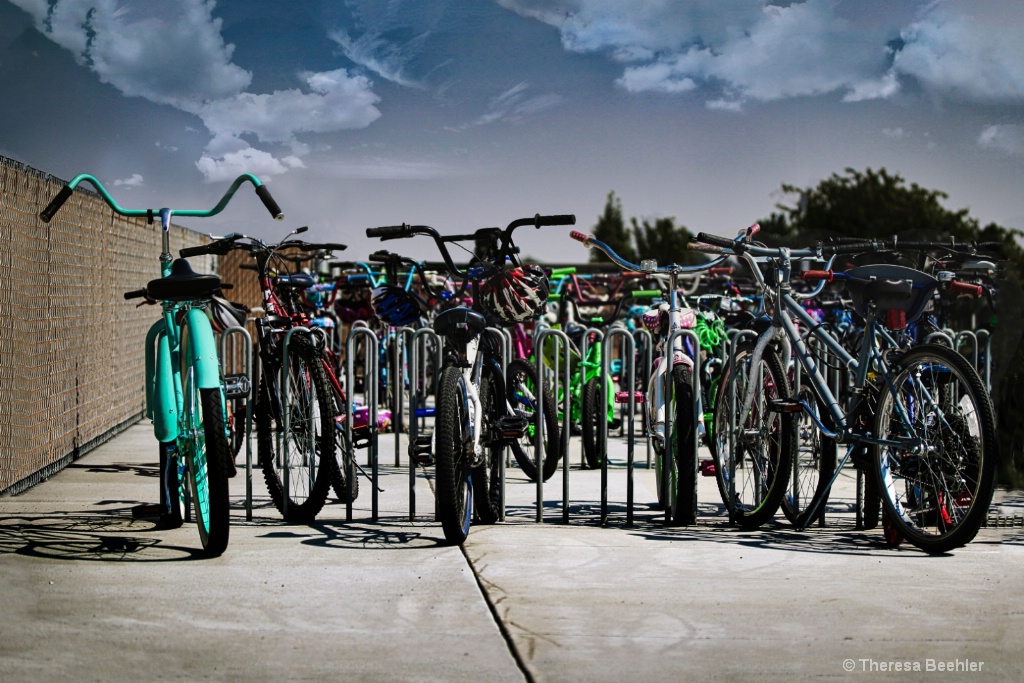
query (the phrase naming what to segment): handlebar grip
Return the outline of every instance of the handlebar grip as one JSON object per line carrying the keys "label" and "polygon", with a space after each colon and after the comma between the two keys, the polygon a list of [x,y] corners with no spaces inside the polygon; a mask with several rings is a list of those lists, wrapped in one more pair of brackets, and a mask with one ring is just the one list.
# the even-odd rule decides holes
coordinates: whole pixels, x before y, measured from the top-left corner
{"label": "handlebar grip", "polygon": [[716,275],[731,275],[734,271],[734,267],[728,266],[730,267],[714,267],[709,269],[709,274]]}
{"label": "handlebar grip", "polygon": [[711,235],[701,232],[696,236],[695,241],[711,245],[728,248],[732,248],[736,245],[735,240],[715,235]]}
{"label": "handlebar grip", "polygon": [[830,254],[834,255],[859,253],[867,251],[875,251],[875,245],[871,242],[861,242],[839,245],[823,245],[822,250],[823,254]]}
{"label": "handlebar grip", "polygon": [[824,280],[828,282],[832,282],[834,278],[834,273],[830,270],[825,271],[819,270],[809,270],[803,272],[801,275],[801,279],[805,281],[817,281]]}
{"label": "handlebar grip", "polygon": [[700,243],[691,241],[687,245],[687,249],[691,251],[695,251],[712,254],[721,254],[725,252],[722,247],[713,245]]}
{"label": "handlebar grip", "polygon": [[561,301],[562,297],[562,293],[552,293],[554,292],[548,294],[547,301],[550,302],[556,302]]}
{"label": "handlebar grip", "polygon": [[61,208],[68,198],[72,195],[74,190],[66,184],[40,213],[39,218],[45,223],[49,223],[57,211]]}
{"label": "handlebar grip", "polygon": [[125,300],[129,300],[138,298],[142,298],[147,296],[147,289],[140,289],[142,290],[137,290],[126,292],[123,294]]}
{"label": "handlebar grip", "polygon": [[761,228],[759,224],[755,223],[746,229],[745,233],[748,238],[752,237],[758,233]]}
{"label": "handlebar grip", "polygon": [[983,292],[983,286],[956,281],[955,280],[950,282],[949,288],[951,293],[964,293],[976,297],[980,297]]}
{"label": "handlebar grip", "polygon": [[368,258],[368,261],[372,262],[381,263],[387,263],[392,254],[386,250],[378,250],[378,251],[371,253]]}
{"label": "handlebar grip", "polygon": [[576,274],[577,270],[575,266],[570,266],[568,267],[558,268],[552,269],[549,277],[553,278],[557,278],[564,277],[570,275]]}
{"label": "handlebar grip", "polygon": [[661,290],[633,290],[630,294],[631,298],[642,299],[651,299],[658,298],[662,296]]}
{"label": "handlebar grip", "polygon": [[590,236],[578,231],[572,230],[569,234],[570,238],[571,238],[586,245],[588,240],[589,240]]}
{"label": "handlebar grip", "polygon": [[271,196],[269,191],[265,185],[259,185],[255,190],[257,194],[274,219],[280,221],[284,219],[284,215],[277,203]]}
{"label": "handlebar grip", "polygon": [[366,236],[370,238],[392,239],[408,237],[412,234],[411,226],[404,224],[396,226],[384,226],[366,229]]}
{"label": "handlebar grip", "polygon": [[179,250],[179,257],[184,258],[212,253],[209,245],[201,245],[199,246],[183,248]]}
{"label": "handlebar grip", "polygon": [[555,215],[543,216],[537,215],[535,218],[535,226],[538,228],[545,226],[572,225],[575,225],[576,221],[575,215],[571,214],[564,214],[562,215]]}

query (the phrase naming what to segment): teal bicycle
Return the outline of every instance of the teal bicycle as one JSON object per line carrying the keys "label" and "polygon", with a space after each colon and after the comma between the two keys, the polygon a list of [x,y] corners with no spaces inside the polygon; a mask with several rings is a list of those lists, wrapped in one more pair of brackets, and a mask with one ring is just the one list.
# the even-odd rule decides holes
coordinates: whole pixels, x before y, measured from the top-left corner
{"label": "teal bicycle", "polygon": [[225,395],[214,333],[205,309],[209,301],[222,287],[219,276],[196,274],[184,258],[171,259],[169,237],[172,216],[209,217],[221,212],[242,184],[249,181],[275,220],[283,219],[282,212],[263,184],[251,173],[239,176],[214,208],[207,210],[173,210],[168,208],[133,210],[120,207],[96,178],[82,173],[61,189],[38,216],[48,224],[81,183],[88,182],[115,213],[128,217],[145,217],[151,222],[158,216],[162,229],[161,278],[150,281],[144,289],[125,293],[125,299],[144,298],[147,303],[161,303],[163,316],[149,330],[146,341],[146,414],[152,421],[159,448],[161,494],[158,513],[164,527],[179,527],[188,517],[190,499],[205,556],[219,556],[226,550],[229,538],[230,516],[228,469],[231,456],[225,419]]}

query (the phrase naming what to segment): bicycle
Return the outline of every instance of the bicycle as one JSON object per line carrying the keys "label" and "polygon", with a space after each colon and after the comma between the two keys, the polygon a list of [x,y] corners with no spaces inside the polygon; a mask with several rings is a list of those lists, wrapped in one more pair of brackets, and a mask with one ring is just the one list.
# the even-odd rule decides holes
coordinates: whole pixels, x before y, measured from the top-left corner
{"label": "bicycle", "polygon": [[[685,352],[681,331],[692,326],[683,316],[693,310],[683,308],[683,299],[678,287],[682,274],[704,271],[717,266],[726,260],[725,255],[706,263],[692,266],[672,264],[659,267],[656,260],[645,260],[638,264],[633,264],[619,256],[611,247],[590,235],[572,231],[569,236],[589,248],[598,248],[621,268],[651,275],[662,274],[667,275],[669,299],[666,311],[658,307],[651,310],[654,320],[648,325],[655,325],[660,337],[658,349],[644,401],[647,406],[648,432],[654,440],[656,459],[655,473],[660,504],[664,506],[671,521],[681,524],[692,524],[696,522],[697,504],[696,488],[698,468],[696,434],[699,423],[699,396],[693,393],[694,360]],[[666,434],[665,423],[666,411],[671,411],[675,429]]]}
{"label": "bicycle", "polygon": [[96,177],[82,173],[66,184],[38,215],[47,224],[84,181],[92,185],[105,203],[117,214],[128,217],[158,218],[162,229],[161,278],[151,280],[144,289],[127,292],[124,299],[142,298],[162,306],[162,316],[149,330],[146,341],[146,416],[152,420],[159,447],[161,495],[157,509],[164,526],[179,527],[189,515],[186,506],[190,495],[204,556],[220,556],[228,547],[230,524],[228,468],[231,455],[225,423],[225,393],[215,338],[206,310],[207,301],[222,288],[219,276],[196,274],[184,258],[171,259],[169,233],[172,216],[209,217],[222,212],[242,184],[249,181],[274,219],[283,220],[283,214],[265,186],[252,174],[239,175],[216,205],[209,210],[125,209],[118,205]]}
{"label": "bicycle", "polygon": [[[484,331],[488,326],[488,314],[509,324],[539,315],[547,297],[547,281],[540,269],[520,266],[512,235],[517,228],[527,226],[572,225],[575,216],[536,216],[510,222],[506,228],[484,228],[472,234],[442,236],[430,226],[399,225],[366,229],[367,236],[390,240],[425,235],[433,239],[451,276],[462,279],[461,296],[472,281],[474,305],[482,310],[459,306],[444,311],[435,317],[431,326],[444,340],[444,353],[436,397],[436,412],[434,433],[409,446],[413,457],[425,464],[432,461],[435,467],[437,508],[446,542],[461,545],[467,538],[473,519],[485,524],[494,523],[501,517],[503,447],[523,434],[529,421],[526,416],[512,409],[509,401],[516,389],[506,385],[499,361],[500,343]],[[488,260],[475,259],[465,271],[454,264],[446,244],[463,241],[493,245]]]}
{"label": "bicycle", "polygon": [[[712,253],[737,256],[744,260],[771,304],[771,324],[752,345],[736,345],[727,367],[723,394],[733,398],[716,406],[717,467],[732,487],[741,465],[762,479],[743,492],[751,496],[744,501],[731,487],[727,504],[732,515],[749,527],[767,520],[778,506],[788,475],[788,460],[763,460],[759,454],[779,451],[768,444],[778,440],[783,458],[799,412],[808,416],[824,436],[847,449],[830,476],[822,479],[808,504],[800,506],[796,527],[803,528],[814,518],[847,461],[866,469],[883,502],[888,539],[904,538],[928,554],[944,553],[972,541],[984,521],[993,494],[997,452],[992,405],[976,370],[960,354],[938,344],[901,345],[893,336],[919,318],[941,282],[929,274],[904,266],[881,264],[859,266],[845,272],[805,271],[802,278],[811,281],[843,280],[864,323],[856,355],[850,354],[825,326],[817,323],[792,294],[791,276],[793,261],[825,261],[825,256],[878,251],[896,242],[861,242],[797,249],[771,248],[752,242],[758,226],[752,226],[733,240],[700,233],[693,248]],[[833,394],[806,342],[812,335],[855,375],[846,406]],[[788,343],[809,382],[817,405],[790,393],[779,355],[771,348],[774,341]],[[961,291],[977,289],[951,280],[945,286]],[[766,427],[777,419],[783,417],[779,432]],[[808,330],[803,336],[795,329],[794,318]],[[903,243],[900,248],[914,248],[915,243]],[[740,382],[741,375],[756,381]],[[771,275],[762,274],[761,263]]]}

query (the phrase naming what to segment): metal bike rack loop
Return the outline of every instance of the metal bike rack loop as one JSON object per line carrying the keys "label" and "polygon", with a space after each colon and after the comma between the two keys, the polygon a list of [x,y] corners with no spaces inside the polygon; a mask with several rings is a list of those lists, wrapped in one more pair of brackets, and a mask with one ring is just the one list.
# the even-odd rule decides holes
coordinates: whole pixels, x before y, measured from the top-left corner
{"label": "metal bike rack loop", "polygon": [[[252,448],[251,441],[253,390],[252,338],[248,330],[243,327],[228,327],[220,336],[219,345],[222,378],[226,376],[225,368],[236,369],[235,345],[229,345],[230,337],[235,336],[241,337],[241,342],[243,347],[242,360],[242,373],[249,379],[249,393],[246,399],[246,408],[243,427],[246,458],[246,521],[252,521],[252,496],[253,492],[252,477]],[[230,457],[236,457],[233,452]]]}
{"label": "metal bike rack loop", "polygon": [[537,422],[535,430],[535,456],[537,473],[536,484],[536,523],[543,524],[543,492],[545,455],[544,444],[545,429],[544,410],[544,381],[545,373],[543,369],[543,343],[550,337],[559,340],[562,346],[561,359],[557,351],[557,341],[553,357],[554,363],[553,374],[557,390],[557,382],[561,380],[563,388],[563,422],[561,431],[563,478],[563,521],[568,521],[568,493],[569,489],[568,476],[568,454],[570,419],[569,387],[571,355],[571,346],[569,338],[562,329],[544,328],[535,335],[535,347],[538,359],[536,406],[535,414]]}
{"label": "metal bike rack loop", "polygon": [[[370,437],[368,447],[368,456],[371,466],[372,491],[371,516],[372,521],[377,521],[378,515],[379,472],[377,412],[378,390],[379,340],[373,330],[366,326],[353,325],[346,341],[346,388],[349,388],[345,430],[347,441],[352,452],[346,475],[346,483],[350,490],[354,478],[357,474],[355,464],[356,459],[352,431],[355,413],[353,409],[354,395],[350,388],[354,386],[355,348],[360,337],[366,337],[365,356],[362,360],[364,375],[364,400],[368,410],[367,426]],[[351,489],[347,495],[346,519],[351,521],[353,510]]]}
{"label": "metal bike rack loop", "polygon": [[[428,338],[434,341],[435,348],[434,378],[433,387],[438,387],[437,374],[442,364],[442,343],[440,335],[430,327],[425,327],[417,330],[413,333],[411,341],[412,347],[410,356],[410,416],[408,432],[410,445],[415,444],[418,438],[420,422],[417,415],[421,408],[426,408],[419,405],[419,388],[421,377],[426,387],[426,368],[425,357]],[[410,454],[409,463],[409,522],[415,521],[416,509],[416,496],[415,491],[417,462]]]}
{"label": "metal bike rack loop", "polygon": [[[582,332],[579,349],[580,355],[580,376],[582,384],[581,389],[581,404],[582,402],[582,397],[585,393],[586,382],[585,381],[585,360],[587,357],[591,343],[590,340],[593,335],[595,343],[600,342],[603,344],[605,333],[601,328],[589,327]],[[580,459],[581,468],[587,468],[587,463],[583,444],[581,438]],[[567,394],[571,390],[571,386],[567,384],[566,389]],[[608,397],[605,393],[604,400]],[[571,366],[570,368],[570,378],[571,376]]]}
{"label": "metal bike rack loop", "polygon": [[[635,345],[638,337],[642,338],[643,360],[643,365],[637,373],[642,378],[649,378],[653,370],[653,355],[654,341],[653,334],[647,329],[642,326],[632,331]],[[647,421],[642,419],[641,423],[642,429],[642,433],[646,438],[646,466],[648,470],[651,469],[653,457],[653,447],[651,438],[647,428]],[[649,410],[649,403],[645,403],[644,411]]]}
{"label": "metal bike rack loop", "polygon": [[[727,445],[727,470],[729,478],[727,493],[730,499],[726,503],[730,525],[736,526],[735,506],[736,501],[735,478],[736,463],[735,458],[735,442],[738,426],[736,384],[736,350],[740,341],[746,338],[758,339],[758,334],[753,330],[731,330],[729,334],[731,345],[729,355],[729,373],[730,383],[728,401],[729,399],[729,419]],[[722,398],[720,388],[716,401]]]}
{"label": "metal bike rack loop", "polygon": [[[501,368],[502,384],[505,385],[507,381],[507,370],[508,360],[512,354],[512,338],[510,332],[504,328],[489,326],[483,331],[497,338],[501,346],[501,352],[499,356],[499,363]],[[507,444],[503,449],[499,470],[500,508],[499,521],[504,521],[506,516],[506,506],[505,487],[506,467],[510,450]],[[507,402],[507,385],[501,400]]]}
{"label": "metal bike rack loop", "polygon": [[[602,400],[602,419],[597,420],[603,443],[608,444],[608,427],[606,402],[609,388],[611,359],[615,339],[621,339],[621,353],[624,365],[623,369],[626,379],[624,383],[628,392],[627,461],[627,526],[633,526],[634,488],[634,417],[636,400],[635,391],[635,339],[628,329],[621,327],[610,327],[605,334],[602,346],[600,383]],[[608,495],[607,488],[609,459],[607,447],[602,460],[601,485],[601,525],[608,524]]]}

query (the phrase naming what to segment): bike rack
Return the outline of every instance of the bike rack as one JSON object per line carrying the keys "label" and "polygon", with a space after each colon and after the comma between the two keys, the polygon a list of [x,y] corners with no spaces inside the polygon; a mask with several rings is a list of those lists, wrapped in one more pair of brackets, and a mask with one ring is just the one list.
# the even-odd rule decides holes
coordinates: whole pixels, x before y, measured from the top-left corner
{"label": "bike rack", "polygon": [[[602,346],[600,383],[602,399],[607,399],[611,359],[615,338],[621,339],[621,355],[624,362],[624,371],[628,396],[627,457],[627,526],[633,526],[634,490],[634,441],[636,397],[635,392],[635,339],[628,329],[620,327],[612,327],[605,333]],[[607,488],[609,459],[607,449],[602,460],[601,487],[601,524],[606,526],[608,519],[608,493]],[[608,439],[608,425],[605,408],[598,425],[604,444]]]}
{"label": "bike rack", "polygon": [[[507,365],[512,353],[512,338],[510,332],[504,328],[489,326],[483,332],[489,333],[499,339],[502,349],[499,357],[503,386],[507,380]],[[510,450],[507,444],[503,449],[499,470],[500,492],[500,508],[499,521],[504,521],[506,516],[505,484],[506,468]],[[501,399],[507,403],[507,387],[505,387],[505,395]],[[440,366],[439,362],[436,367]]]}
{"label": "bike rack", "polygon": [[[378,388],[377,378],[379,361],[379,338],[367,325],[358,326],[354,322],[346,341],[346,388],[354,387],[355,347],[360,337],[366,337],[366,354],[362,360],[364,373],[364,400],[368,410],[367,427],[369,434],[368,457],[372,470],[372,488],[371,521],[378,521],[378,488],[379,474],[377,414]],[[350,389],[348,393],[348,403],[346,407],[345,432],[349,447],[352,451],[351,458],[346,476],[346,483],[349,488],[346,498],[346,520],[352,520],[353,508],[351,489],[353,479],[357,474],[355,464],[356,458],[352,432],[354,417],[354,394]]]}
{"label": "bike rack", "polygon": [[[395,468],[400,467],[400,437],[404,422],[403,415],[404,407],[403,402],[405,390],[406,365],[405,360],[408,349],[408,342],[411,341],[416,330],[410,327],[392,328],[393,336],[389,336],[394,347],[391,359],[397,376],[388,378],[392,384],[392,391],[393,399],[391,424],[394,440]],[[410,415],[410,421],[416,418]],[[412,392],[411,384],[408,391]],[[410,374],[410,384],[412,379]]]}
{"label": "bike rack", "polygon": [[[245,377],[248,384],[245,416],[244,417],[244,438],[246,457],[246,500],[245,505],[247,522],[252,520],[252,504],[253,496],[252,473],[252,450],[251,437],[253,401],[252,392],[253,387],[252,376],[252,337],[244,327],[229,327],[220,335],[219,346],[222,379],[227,377],[226,368],[236,369],[238,365],[235,351],[236,345],[228,345],[232,336],[240,336],[243,349],[241,369],[243,373],[229,373],[233,376]],[[235,457],[233,452],[231,458]]]}
{"label": "bike rack", "polygon": [[[442,364],[442,339],[432,328],[426,327],[413,331],[411,342],[409,403],[410,407],[409,436],[410,449],[416,442],[419,435],[419,393],[420,379],[426,380],[426,364],[423,358],[426,354],[426,344],[427,338],[432,339],[435,345],[434,386],[437,387],[437,374]],[[416,499],[415,489],[416,479],[416,460],[410,453],[409,464],[409,522],[415,521]]]}
{"label": "bike rack", "polygon": [[979,346],[984,339],[984,358],[983,367],[981,371],[984,383],[990,396],[992,391],[991,374],[992,367],[991,364],[991,357],[992,335],[988,329],[980,329],[975,332]]}
{"label": "bike rack", "polygon": [[[665,454],[662,460],[662,471],[661,484],[666,513],[666,523],[670,523],[674,505],[670,504],[668,486],[674,454],[669,453],[668,445],[670,441],[672,423],[675,418],[672,411],[667,409],[667,402],[672,384],[672,371],[674,366],[673,349],[676,338],[685,338],[690,340],[696,356],[691,374],[691,384],[694,398],[692,417],[694,425],[693,436],[693,451],[695,455],[694,462],[687,465],[694,468],[693,509],[686,511],[681,524],[689,526],[697,523],[697,478],[699,474],[700,420],[703,416],[700,395],[699,361],[700,343],[696,332],[691,329],[678,329],[671,332],[665,342],[665,353],[663,362],[667,363],[664,375],[663,395],[666,401],[665,420]],[[651,409],[650,402],[647,409]]]}
{"label": "bike rack", "polygon": [[[562,359],[557,352],[558,342],[555,347],[553,372],[556,390],[560,378],[563,384],[563,423],[561,433],[563,452],[562,462],[563,470],[563,522],[568,522],[568,507],[569,475],[568,455],[570,420],[569,388],[571,357],[571,346],[569,338],[563,330],[550,328],[545,328],[536,333],[534,348],[538,350],[537,395],[535,442],[535,455],[537,470],[536,490],[537,494],[536,509],[536,523],[543,524],[543,494],[545,453],[544,448],[544,397],[543,343],[549,336],[559,340],[562,346]],[[564,363],[564,368],[559,366]]]}
{"label": "bike rack", "polygon": [[[653,334],[647,329],[642,326],[632,331],[635,346],[636,344],[636,338],[640,336],[643,340],[642,347],[644,352],[643,357],[643,366],[639,372],[640,377],[648,379],[653,371],[653,355],[654,341]],[[642,434],[646,440],[646,468],[651,470],[653,457],[653,451],[652,442],[647,427],[647,420],[641,420]],[[649,410],[649,404],[644,404],[647,406],[644,410]]]}
{"label": "bike rack", "polygon": [[[601,328],[589,327],[583,331],[580,341],[580,366],[581,382],[585,377],[584,363],[590,347],[590,337],[594,336],[594,343],[600,341],[603,343],[605,337],[605,333]],[[580,461],[581,468],[587,468],[587,463],[582,439],[581,438]],[[571,391],[571,387],[568,383],[565,388],[568,395]],[[582,393],[585,389],[585,381],[581,390],[581,399]],[[603,395],[606,401],[607,394]],[[571,366],[570,368],[570,378],[571,376]],[[570,407],[571,405],[571,395],[570,397]]]}

